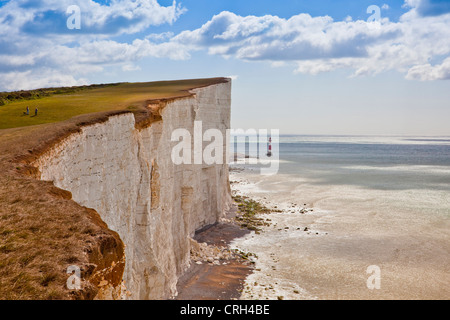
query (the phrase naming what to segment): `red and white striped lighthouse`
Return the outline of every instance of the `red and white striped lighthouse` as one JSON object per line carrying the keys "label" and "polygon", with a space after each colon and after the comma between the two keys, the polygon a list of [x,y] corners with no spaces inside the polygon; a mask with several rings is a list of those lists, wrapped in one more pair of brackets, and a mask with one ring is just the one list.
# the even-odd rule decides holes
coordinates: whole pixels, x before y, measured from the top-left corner
{"label": "red and white striped lighthouse", "polygon": [[270,157],[272,156],[272,141],[271,136],[269,136],[268,145],[268,149],[267,156]]}

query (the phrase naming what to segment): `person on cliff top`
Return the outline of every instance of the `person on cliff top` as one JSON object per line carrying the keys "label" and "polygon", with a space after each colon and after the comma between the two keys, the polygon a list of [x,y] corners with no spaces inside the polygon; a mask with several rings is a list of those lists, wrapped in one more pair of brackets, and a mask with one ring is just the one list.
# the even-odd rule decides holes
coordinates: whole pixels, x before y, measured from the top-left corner
{"label": "person on cliff top", "polygon": [[35,111],[35,116],[37,116],[38,112],[38,108],[36,106]]}
{"label": "person on cliff top", "polygon": [[27,106],[26,110],[26,114],[29,115],[29,107]]}

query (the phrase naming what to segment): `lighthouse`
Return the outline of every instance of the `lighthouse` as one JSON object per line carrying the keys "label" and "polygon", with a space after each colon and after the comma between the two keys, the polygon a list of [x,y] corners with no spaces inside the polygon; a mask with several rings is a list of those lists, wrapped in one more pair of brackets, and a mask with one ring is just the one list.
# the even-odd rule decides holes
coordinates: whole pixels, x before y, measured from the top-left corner
{"label": "lighthouse", "polygon": [[267,150],[267,156],[270,157],[272,156],[272,140],[270,135],[269,137]]}

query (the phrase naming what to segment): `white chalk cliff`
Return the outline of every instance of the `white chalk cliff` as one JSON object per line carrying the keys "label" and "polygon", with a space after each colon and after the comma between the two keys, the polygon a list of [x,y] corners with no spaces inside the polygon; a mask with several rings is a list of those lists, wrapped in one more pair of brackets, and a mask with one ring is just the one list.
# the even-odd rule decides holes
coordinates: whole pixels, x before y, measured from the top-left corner
{"label": "white chalk cliff", "polygon": [[[171,135],[174,129],[185,128],[194,136],[194,121],[202,121],[203,131],[210,128],[219,129],[225,137],[230,125],[231,81],[191,90],[195,95],[169,101],[160,112],[162,119],[144,128],[136,129],[134,115],[130,113],[112,116],[105,122],[86,126],[78,133],[73,134],[53,147],[36,161],[42,179],[52,181],[57,187],[70,191],[74,200],[81,205],[95,209],[110,228],[118,233],[125,245],[125,269],[123,279],[132,299],[164,299],[176,295],[177,278],[190,266],[190,238],[200,227],[217,222],[231,202],[227,164],[174,164],[171,158],[172,148],[178,142],[171,142]],[[224,138],[224,160],[226,147]]]}

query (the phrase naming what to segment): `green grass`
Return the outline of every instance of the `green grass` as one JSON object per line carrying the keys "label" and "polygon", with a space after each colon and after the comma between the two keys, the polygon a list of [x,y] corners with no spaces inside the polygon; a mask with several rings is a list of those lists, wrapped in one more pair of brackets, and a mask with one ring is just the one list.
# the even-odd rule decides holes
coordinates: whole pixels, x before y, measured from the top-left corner
{"label": "green grass", "polygon": [[13,92],[0,92],[0,106],[13,102],[21,100],[32,100],[54,95],[57,94],[66,94],[73,93],[96,88],[118,85],[118,84],[102,84],[86,86],[61,87],[51,88],[46,88],[31,90],[24,90]]}
{"label": "green grass", "polygon": [[[34,95],[32,98],[23,97],[7,104],[0,106],[0,129],[21,127],[63,121],[78,115],[97,112],[121,110],[133,110],[138,106],[142,105],[146,100],[153,99],[159,99],[185,95],[185,90],[205,85],[211,83],[213,79],[197,79],[195,80],[163,81],[157,82],[135,83],[124,83],[97,88],[91,88],[64,94],[53,92],[52,95],[38,98]],[[27,105],[30,110],[30,115],[24,115]],[[34,111],[37,106],[38,110],[38,115],[34,117]],[[65,90],[70,92],[75,90]]]}

